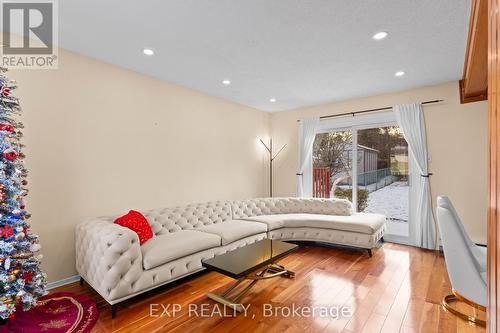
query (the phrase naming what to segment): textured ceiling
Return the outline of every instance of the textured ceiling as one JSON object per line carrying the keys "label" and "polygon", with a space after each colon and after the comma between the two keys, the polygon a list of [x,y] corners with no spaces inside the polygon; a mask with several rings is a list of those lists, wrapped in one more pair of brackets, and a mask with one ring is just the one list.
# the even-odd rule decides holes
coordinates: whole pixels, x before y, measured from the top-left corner
{"label": "textured ceiling", "polygon": [[[69,50],[207,93],[266,111],[276,111],[435,84],[459,79],[462,73],[470,5],[470,0],[207,0],[156,0],[140,1],[118,0],[65,0],[59,2],[60,14],[60,45]],[[386,31],[390,34],[385,40],[375,41],[370,38],[377,31]],[[145,47],[155,50],[155,56],[147,57],[141,53]],[[395,77],[394,73],[399,70],[407,72],[404,77]],[[229,87],[221,84],[222,79],[230,79],[232,83]],[[268,102],[271,97],[277,98],[276,104]]]}

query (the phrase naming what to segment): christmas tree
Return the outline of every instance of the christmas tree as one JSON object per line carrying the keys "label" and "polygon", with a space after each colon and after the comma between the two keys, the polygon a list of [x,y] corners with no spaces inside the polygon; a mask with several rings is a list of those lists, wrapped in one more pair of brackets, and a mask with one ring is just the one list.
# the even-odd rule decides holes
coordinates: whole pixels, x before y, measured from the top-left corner
{"label": "christmas tree", "polygon": [[45,277],[40,268],[41,255],[36,254],[40,249],[38,237],[30,232],[30,227],[27,221],[31,215],[25,210],[24,197],[28,194],[26,177],[27,171],[23,164],[24,155],[21,151],[23,146],[20,142],[23,125],[16,118],[20,115],[21,111],[18,99],[13,96],[12,92],[17,86],[15,82],[8,79],[5,74],[7,70],[0,67],[0,221],[0,317],[5,320],[13,316],[16,308],[28,309],[35,304],[38,297],[45,294]]}

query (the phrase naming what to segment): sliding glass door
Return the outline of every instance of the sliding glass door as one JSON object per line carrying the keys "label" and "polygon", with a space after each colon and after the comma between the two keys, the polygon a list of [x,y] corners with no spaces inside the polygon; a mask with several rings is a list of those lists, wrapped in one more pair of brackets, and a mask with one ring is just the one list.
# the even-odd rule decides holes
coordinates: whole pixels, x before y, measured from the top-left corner
{"label": "sliding glass door", "polygon": [[407,243],[409,238],[409,181],[408,146],[399,127],[392,121],[382,123],[374,121],[372,124],[368,123],[353,124],[349,127],[337,128],[327,128],[316,135],[313,150],[313,193],[315,197],[332,198],[346,198],[356,203],[355,210],[361,212],[384,214],[387,218],[387,240]]}
{"label": "sliding glass door", "polygon": [[363,129],[357,130],[358,142],[358,174],[357,185],[358,198],[363,200],[362,209],[357,210],[361,212],[384,214],[387,218],[388,237],[408,238],[409,234],[409,179],[408,146],[399,127],[393,125],[381,127]]}
{"label": "sliding glass door", "polygon": [[352,199],[352,130],[338,130],[330,132],[317,134],[315,140],[313,148],[313,196],[322,198],[339,197]]}

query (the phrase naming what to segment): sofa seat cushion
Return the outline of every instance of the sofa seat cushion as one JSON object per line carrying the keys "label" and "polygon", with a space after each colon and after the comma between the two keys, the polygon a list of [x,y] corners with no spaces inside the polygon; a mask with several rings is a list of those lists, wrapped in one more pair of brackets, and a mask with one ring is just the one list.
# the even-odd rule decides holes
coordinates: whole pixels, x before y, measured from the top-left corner
{"label": "sofa seat cushion", "polygon": [[222,239],[222,245],[226,245],[243,238],[261,233],[267,233],[267,228],[266,224],[254,222],[245,221],[241,220],[226,221],[228,222],[218,223],[198,228],[196,230],[220,236]]}
{"label": "sofa seat cushion", "polygon": [[267,225],[269,231],[285,227],[285,222],[289,220],[294,215],[304,215],[302,214],[276,214],[272,215],[264,215],[249,217],[244,218],[245,221],[259,222]]}
{"label": "sofa seat cushion", "polygon": [[286,227],[290,228],[305,227],[339,230],[367,234],[373,234],[385,224],[386,216],[379,214],[359,213],[355,213],[349,216],[326,215],[320,214],[287,214],[265,215],[245,218],[245,220],[267,224],[269,231]]}
{"label": "sofa seat cushion", "polygon": [[158,236],[151,239],[142,245],[141,249],[143,260],[143,266],[145,270],[151,269],[180,258],[205,250],[216,247],[221,246],[221,238],[217,235],[191,230],[184,230]]}

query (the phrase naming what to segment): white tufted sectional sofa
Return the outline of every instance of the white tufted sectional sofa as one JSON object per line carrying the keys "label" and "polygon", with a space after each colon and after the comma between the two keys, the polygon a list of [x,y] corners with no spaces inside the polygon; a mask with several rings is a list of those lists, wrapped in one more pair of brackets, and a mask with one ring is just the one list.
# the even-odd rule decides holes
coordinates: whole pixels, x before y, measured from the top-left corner
{"label": "white tufted sectional sofa", "polygon": [[283,240],[316,241],[350,246],[367,249],[371,256],[371,250],[383,236],[385,229],[385,216],[377,214],[352,213],[352,205],[348,200],[336,199],[265,198],[234,201],[222,201],[153,210],[143,212],[152,228],[154,236],[140,247],[138,237],[132,230],[113,223],[117,216],[90,218],[76,226],[76,268],[82,278],[88,283],[108,302],[112,305],[149,290],[202,270],[202,261],[266,238]]}

